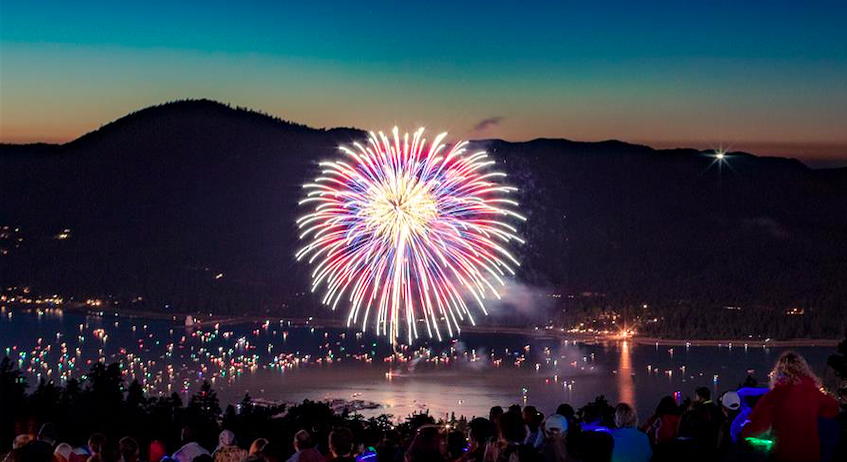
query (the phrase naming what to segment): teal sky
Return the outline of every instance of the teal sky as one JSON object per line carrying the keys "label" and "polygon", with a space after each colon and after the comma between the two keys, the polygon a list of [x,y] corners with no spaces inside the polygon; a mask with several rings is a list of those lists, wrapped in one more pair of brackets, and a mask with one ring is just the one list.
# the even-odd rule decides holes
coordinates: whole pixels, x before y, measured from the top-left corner
{"label": "teal sky", "polygon": [[[607,2],[596,5],[579,2],[460,1],[444,2],[100,2],[0,1],[0,142],[67,141],[135,109],[175,99],[204,97],[254,108],[312,126],[355,126],[368,129],[423,125],[464,137],[499,137],[514,140],[548,137],[594,140],[614,138],[662,146],[728,147],[768,154],[789,154],[817,165],[847,165],[847,2],[750,1],[746,2]],[[474,129],[485,119],[493,119],[482,129]]]}

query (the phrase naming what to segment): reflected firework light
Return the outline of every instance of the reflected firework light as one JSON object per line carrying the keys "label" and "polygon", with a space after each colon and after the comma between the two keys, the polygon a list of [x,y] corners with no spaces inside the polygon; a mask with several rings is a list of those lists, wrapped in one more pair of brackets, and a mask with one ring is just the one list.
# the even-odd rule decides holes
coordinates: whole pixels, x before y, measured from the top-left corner
{"label": "reflected firework light", "polygon": [[366,144],[354,143],[352,148],[341,146],[342,159],[321,163],[322,173],[314,182],[304,185],[307,195],[299,204],[311,206],[311,212],[297,220],[301,239],[308,243],[295,254],[298,260],[306,259],[312,266],[312,291],[324,287],[323,303],[335,309],[340,303],[348,307],[347,326],[359,325],[364,331],[372,320],[377,334],[388,336],[393,344],[401,334],[401,325],[405,325],[405,337],[410,344],[418,335],[418,324],[423,322],[428,336],[442,339],[442,325],[450,338],[460,332],[462,322],[475,323],[470,304],[486,314],[484,300],[490,295],[499,299],[498,290],[519,264],[507,248],[513,241],[522,242],[511,222],[526,219],[514,211],[518,204],[507,197],[517,189],[497,183],[506,174],[488,170],[494,163],[485,152],[466,152],[467,142],[461,141],[449,147],[443,143],[446,133],[439,134],[430,144],[423,136],[424,129],[401,135],[395,126],[390,136],[371,132]]}

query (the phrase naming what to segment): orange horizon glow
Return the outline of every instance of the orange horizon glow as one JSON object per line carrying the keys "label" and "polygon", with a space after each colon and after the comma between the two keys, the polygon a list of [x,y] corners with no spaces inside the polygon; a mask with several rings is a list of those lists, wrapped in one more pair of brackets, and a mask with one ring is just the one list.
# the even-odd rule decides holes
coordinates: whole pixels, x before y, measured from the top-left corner
{"label": "orange horizon glow", "polygon": [[[481,132],[470,129],[464,131],[470,139],[502,139],[513,142],[520,142],[540,138],[559,138],[577,141],[601,141],[616,139],[629,143],[646,145],[656,149],[689,148],[704,150],[715,149],[719,146],[728,151],[743,151],[762,156],[774,156],[796,158],[809,161],[841,162],[847,166],[847,142],[830,142],[721,140],[707,141],[700,139],[665,139],[657,137],[653,139],[604,136],[599,129],[591,130],[587,127],[583,127],[579,134],[557,133],[541,134],[537,129],[523,130],[519,127],[497,127]],[[130,113],[143,107],[124,109],[122,114],[115,111],[91,111],[90,116],[101,116],[101,120],[79,120],[69,123],[56,119],[42,118],[43,124],[24,124],[0,111],[0,144],[32,144],[36,143],[63,144],[74,140]],[[306,124],[315,128],[349,127],[357,125],[350,123],[337,123],[329,125],[323,125],[316,123],[319,118],[312,118],[307,122],[279,113],[270,113],[283,119]],[[368,129],[366,124],[361,124],[357,128]],[[474,123],[469,120],[466,125]]]}

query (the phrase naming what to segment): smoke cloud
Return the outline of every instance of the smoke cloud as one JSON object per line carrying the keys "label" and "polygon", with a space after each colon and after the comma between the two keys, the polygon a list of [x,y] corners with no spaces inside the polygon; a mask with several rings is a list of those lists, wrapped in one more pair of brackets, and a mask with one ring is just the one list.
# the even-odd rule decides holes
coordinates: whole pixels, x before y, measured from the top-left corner
{"label": "smoke cloud", "polygon": [[472,134],[480,134],[491,128],[495,127],[499,125],[504,118],[500,116],[494,116],[483,119],[476,124],[472,130]]}

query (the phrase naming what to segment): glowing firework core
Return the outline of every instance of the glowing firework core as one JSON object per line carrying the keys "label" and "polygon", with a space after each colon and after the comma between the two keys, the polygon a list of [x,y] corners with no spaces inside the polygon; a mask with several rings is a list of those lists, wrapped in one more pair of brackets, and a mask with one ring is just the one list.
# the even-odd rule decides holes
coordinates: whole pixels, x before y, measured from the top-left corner
{"label": "glowing firework core", "polygon": [[297,221],[307,245],[296,253],[298,261],[307,255],[314,266],[312,291],[326,285],[323,302],[335,308],[344,297],[349,305],[347,325],[361,323],[363,331],[373,311],[377,335],[387,335],[393,343],[399,335],[401,322],[405,323],[408,342],[418,336],[418,322],[424,322],[429,335],[441,338],[440,324],[445,324],[450,337],[460,331],[460,321],[475,322],[465,300],[472,297],[485,314],[484,300],[489,292],[499,299],[494,283],[503,284],[503,276],[514,273],[508,263],[519,264],[504,246],[514,240],[521,242],[514,227],[502,220],[509,217],[525,219],[508,208],[518,204],[503,197],[516,189],[496,183],[492,180],[506,174],[485,171],[493,163],[484,152],[465,154],[466,142],[460,142],[447,149],[442,142],[447,133],[440,134],[428,147],[421,129],[401,137],[396,127],[391,136],[371,133],[366,147],[354,142],[355,149],[340,148],[347,158],[332,162],[321,162],[322,176],[304,187],[308,192],[301,204],[314,204],[312,211]]}
{"label": "glowing firework core", "polygon": [[430,191],[431,186],[421,182],[405,173],[400,177],[395,179],[389,183],[371,186],[366,196],[369,201],[361,208],[361,214],[367,229],[372,230],[377,237],[390,237],[396,244],[402,232],[423,236],[428,229],[431,223],[438,215],[437,205]]}

